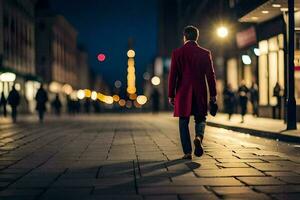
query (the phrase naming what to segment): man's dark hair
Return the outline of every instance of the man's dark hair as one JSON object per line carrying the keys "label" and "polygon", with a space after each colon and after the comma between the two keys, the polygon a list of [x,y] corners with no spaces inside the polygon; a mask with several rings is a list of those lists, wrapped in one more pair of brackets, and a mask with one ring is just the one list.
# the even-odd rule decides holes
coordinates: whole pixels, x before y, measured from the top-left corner
{"label": "man's dark hair", "polygon": [[195,41],[198,39],[199,34],[199,30],[195,27],[190,25],[191,26],[187,26],[184,28],[184,32],[183,33],[186,39],[186,40],[190,40]]}

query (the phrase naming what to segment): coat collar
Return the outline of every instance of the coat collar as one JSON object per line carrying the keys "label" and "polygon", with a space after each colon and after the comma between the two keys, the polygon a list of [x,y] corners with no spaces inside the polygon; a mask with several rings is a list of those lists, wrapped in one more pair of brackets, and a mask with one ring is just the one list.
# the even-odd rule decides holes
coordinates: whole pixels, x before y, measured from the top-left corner
{"label": "coat collar", "polygon": [[184,45],[185,46],[198,46],[197,42],[196,41],[192,41],[191,40],[187,41]]}

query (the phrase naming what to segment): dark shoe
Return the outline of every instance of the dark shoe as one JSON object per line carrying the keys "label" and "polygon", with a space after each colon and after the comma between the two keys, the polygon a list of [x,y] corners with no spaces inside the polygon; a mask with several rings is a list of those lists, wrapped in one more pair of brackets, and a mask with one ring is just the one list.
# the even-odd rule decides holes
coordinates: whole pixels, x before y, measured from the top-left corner
{"label": "dark shoe", "polygon": [[181,158],[184,159],[191,160],[192,159],[192,155],[190,154],[186,154]]}
{"label": "dark shoe", "polygon": [[195,156],[200,157],[203,155],[203,150],[202,143],[201,139],[197,138],[195,138],[194,141],[195,148],[194,153]]}

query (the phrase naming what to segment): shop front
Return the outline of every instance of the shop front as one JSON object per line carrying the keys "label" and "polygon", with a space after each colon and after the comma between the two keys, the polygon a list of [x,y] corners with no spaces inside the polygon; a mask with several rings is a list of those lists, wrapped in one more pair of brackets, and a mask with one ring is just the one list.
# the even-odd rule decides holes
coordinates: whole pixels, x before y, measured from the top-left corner
{"label": "shop front", "polygon": [[[256,54],[257,56],[257,70],[256,79],[258,84],[259,94],[259,115],[262,117],[270,117],[283,119],[285,115],[285,100],[287,81],[287,37],[286,31],[287,29],[287,1],[276,0],[274,1],[269,1],[251,11],[239,19],[240,22],[254,25],[256,30],[257,42]],[[297,113],[300,113],[300,73],[299,68],[300,48],[300,38],[299,34],[300,30],[300,11],[298,11],[300,7],[300,2],[295,2],[295,48],[295,92],[297,107]],[[299,120],[299,114],[298,115],[298,122]]]}

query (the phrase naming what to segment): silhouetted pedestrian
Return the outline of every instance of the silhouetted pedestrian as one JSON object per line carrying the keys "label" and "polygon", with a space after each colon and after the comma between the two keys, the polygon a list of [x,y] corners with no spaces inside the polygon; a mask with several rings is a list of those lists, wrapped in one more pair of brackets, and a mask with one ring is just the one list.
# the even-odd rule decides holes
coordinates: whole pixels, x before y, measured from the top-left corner
{"label": "silhouetted pedestrian", "polygon": [[152,107],[152,112],[154,113],[158,113],[159,111],[159,106],[160,94],[157,88],[154,88],[152,94],[151,93]]}
{"label": "silhouetted pedestrian", "polygon": [[56,94],[56,96],[52,103],[52,108],[53,106],[55,113],[54,111],[55,115],[60,116],[61,112],[62,103],[61,102],[58,94]]}
{"label": "silhouetted pedestrian", "polygon": [[17,119],[17,108],[20,103],[20,97],[19,93],[16,89],[15,86],[13,86],[11,91],[9,92],[8,99],[7,98],[9,105],[10,105],[12,110],[11,114],[13,122],[16,123]]}
{"label": "silhouetted pedestrian", "polygon": [[277,103],[276,101],[276,106],[272,109],[274,109],[273,113],[274,111],[273,116],[275,118],[280,118],[281,114],[281,109],[282,93],[283,91],[279,83],[277,82],[275,85],[275,86],[273,90],[273,96],[276,97]]}
{"label": "silhouetted pedestrian", "polygon": [[90,112],[91,103],[90,98],[85,98],[84,105],[84,107],[85,113],[89,114]]}
{"label": "silhouetted pedestrian", "polygon": [[245,82],[246,81],[242,80],[241,84],[238,90],[239,98],[240,107],[241,111],[241,116],[242,118],[241,123],[244,123],[244,117],[247,111],[248,95],[249,90],[247,86],[246,87]]}
{"label": "silhouetted pedestrian", "polygon": [[253,82],[251,87],[249,91],[250,91],[250,101],[252,105],[253,111],[253,115],[257,117],[258,115],[258,102],[259,98],[258,100],[259,97],[258,88],[257,84]]}
{"label": "silhouetted pedestrian", "polygon": [[233,112],[234,114],[235,104],[235,93],[233,92],[231,84],[228,84],[226,88],[224,89],[223,93],[224,103],[224,107],[225,113],[229,114],[228,115],[228,119],[230,120],[232,116]]}
{"label": "silhouetted pedestrian", "polygon": [[40,122],[43,122],[44,118],[44,116],[46,109],[46,104],[48,100],[48,96],[47,93],[43,87],[42,83],[40,87],[38,90],[35,98],[37,103],[36,108],[36,109],[38,112]]}
{"label": "silhouetted pedestrian", "polygon": [[3,116],[6,117],[7,115],[7,111],[6,107],[7,103],[7,98],[6,100],[5,96],[3,91],[1,94],[0,105],[0,109],[2,106],[3,112]]}

